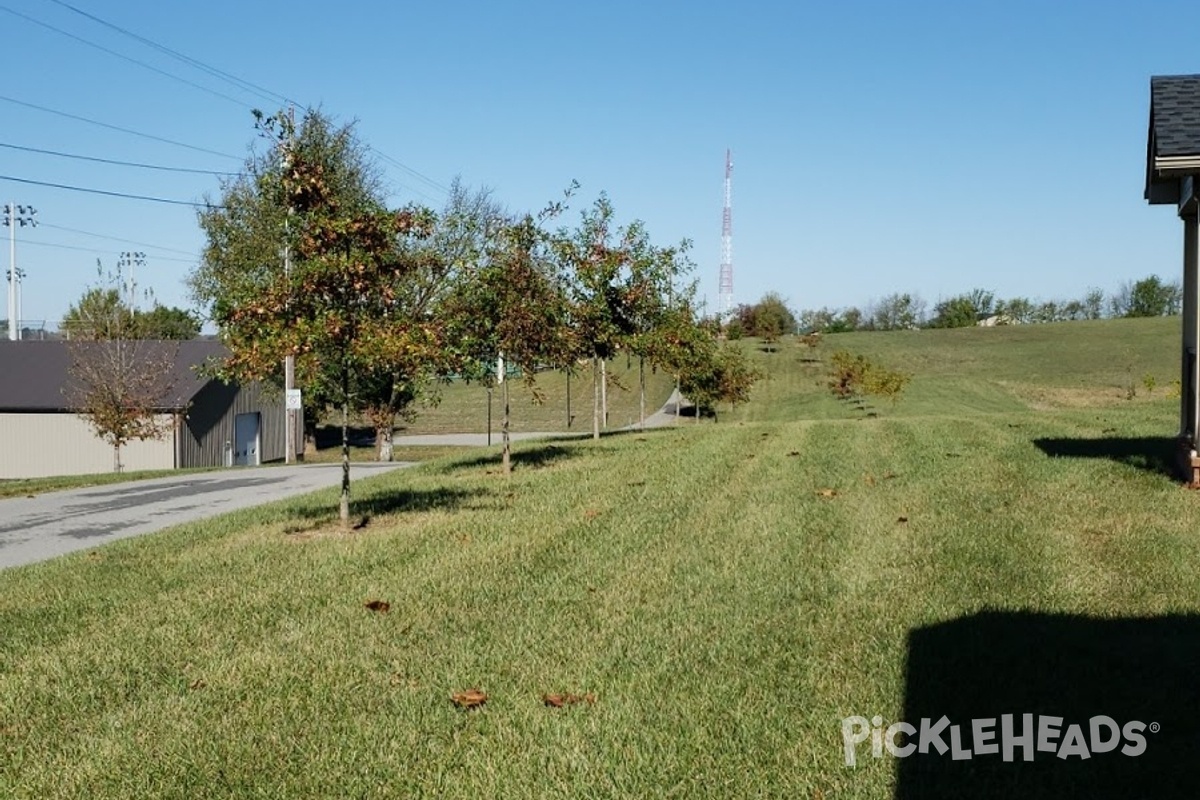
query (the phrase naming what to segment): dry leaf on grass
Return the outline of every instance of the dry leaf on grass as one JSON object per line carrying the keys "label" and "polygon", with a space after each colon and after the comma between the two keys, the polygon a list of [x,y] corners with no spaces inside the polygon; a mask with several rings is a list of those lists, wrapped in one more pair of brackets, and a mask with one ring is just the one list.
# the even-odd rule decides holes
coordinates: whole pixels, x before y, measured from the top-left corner
{"label": "dry leaf on grass", "polygon": [[364,607],[369,610],[384,613],[388,612],[390,609],[390,602],[383,600],[371,600],[364,603]]}
{"label": "dry leaf on grass", "polygon": [[799,451],[790,451],[787,455],[790,457],[795,457],[800,455]]}
{"label": "dry leaf on grass", "polygon": [[896,478],[898,476],[893,472],[889,471],[883,475],[883,480],[888,480]]}
{"label": "dry leaf on grass", "polygon": [[819,496],[825,498],[831,498],[837,496],[838,493],[837,490],[830,488],[817,489],[816,494]]}
{"label": "dry leaf on grass", "polygon": [[906,523],[909,521],[907,516],[900,516],[897,520],[898,523]]}
{"label": "dry leaf on grass", "polygon": [[586,509],[583,515],[586,520],[592,520],[599,516],[599,511],[595,509]]}
{"label": "dry leaf on grass", "polygon": [[482,691],[476,688],[474,688],[451,694],[451,700],[456,706],[463,709],[470,709],[479,707],[486,703],[488,696]]}
{"label": "dry leaf on grass", "polygon": [[205,680],[201,678],[197,678],[188,684],[188,688],[192,690],[197,690],[205,688],[207,684]]}
{"label": "dry leaf on grass", "polygon": [[864,479],[864,482],[869,486],[875,486],[875,479],[873,475],[867,474]]}
{"label": "dry leaf on grass", "polygon": [[567,705],[573,705],[583,703],[590,705],[596,703],[596,698],[594,694],[588,693],[582,695],[569,693],[564,694],[544,694],[542,699],[545,705],[549,707],[561,708]]}

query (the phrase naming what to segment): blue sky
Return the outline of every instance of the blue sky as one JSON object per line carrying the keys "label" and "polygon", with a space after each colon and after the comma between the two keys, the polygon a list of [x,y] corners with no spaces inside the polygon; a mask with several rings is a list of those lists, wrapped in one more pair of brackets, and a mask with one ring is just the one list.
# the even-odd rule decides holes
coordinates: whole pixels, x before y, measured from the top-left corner
{"label": "blue sky", "polygon": [[[583,205],[605,190],[624,219],[641,218],[662,245],[689,237],[702,293],[716,306],[725,148],[734,149],[734,299],[743,303],[776,289],[797,308],[860,305],[895,291],[915,291],[929,301],[982,286],[1003,296],[1070,297],[1155,273],[1174,280],[1180,267],[1180,226],[1170,208],[1148,207],[1142,197],[1150,75],[1200,72],[1200,56],[1189,56],[1186,32],[1200,28],[1200,5],[1162,2],[845,2],[841,3],[551,2],[328,3],[230,0],[98,3],[71,0],[78,9],[278,94],[357,123],[361,138],[394,161],[383,163],[396,202],[440,203],[453,176],[488,187],[513,210],[539,209],[576,178]],[[194,169],[237,170],[254,139],[250,107],[277,110],[279,99],[246,92],[50,0],[0,0],[2,144]],[[148,262],[137,278],[165,304],[188,304],[184,280],[204,243],[191,208],[72,192],[0,179],[0,201],[34,205],[42,225],[18,231],[18,265],[26,271],[24,318],[56,321],[96,274],[96,258],[113,267],[121,251],[144,251]],[[0,175],[187,201],[219,196],[217,177],[104,165],[0,147]],[[28,102],[215,152],[181,148],[30,109],[10,101]],[[15,15],[13,11],[175,76],[170,78]]]}

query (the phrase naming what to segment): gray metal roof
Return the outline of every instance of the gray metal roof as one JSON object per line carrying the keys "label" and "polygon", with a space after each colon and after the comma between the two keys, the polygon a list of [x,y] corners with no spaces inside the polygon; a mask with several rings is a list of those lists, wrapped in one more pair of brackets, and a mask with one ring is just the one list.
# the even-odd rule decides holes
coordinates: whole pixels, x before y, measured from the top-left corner
{"label": "gray metal roof", "polygon": [[1155,76],[1151,78],[1151,140],[1153,148],[1152,157],[1200,156],[1200,75],[1180,75],[1176,76]]}
{"label": "gray metal roof", "polygon": [[[71,377],[72,345],[83,346],[87,344],[62,341],[16,341],[0,341],[0,411],[71,411],[68,395],[73,382]],[[220,342],[192,340],[177,342],[139,342],[135,344],[148,358],[163,357],[175,348],[170,395],[163,398],[160,407],[164,409],[183,408],[211,379],[199,377],[194,367],[212,358],[225,357],[229,352]]]}

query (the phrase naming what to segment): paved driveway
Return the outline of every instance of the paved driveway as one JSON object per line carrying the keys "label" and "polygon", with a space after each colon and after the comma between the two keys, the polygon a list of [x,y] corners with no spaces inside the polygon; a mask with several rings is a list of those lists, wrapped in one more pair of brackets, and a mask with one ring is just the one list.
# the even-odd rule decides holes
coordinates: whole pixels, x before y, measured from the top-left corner
{"label": "paved driveway", "polygon": [[[341,464],[314,464],[225,470],[55,492],[0,500],[0,569],[30,563],[119,539],[152,532],[176,525],[340,484]],[[398,462],[389,464],[355,463],[351,467],[352,480],[412,464]]]}

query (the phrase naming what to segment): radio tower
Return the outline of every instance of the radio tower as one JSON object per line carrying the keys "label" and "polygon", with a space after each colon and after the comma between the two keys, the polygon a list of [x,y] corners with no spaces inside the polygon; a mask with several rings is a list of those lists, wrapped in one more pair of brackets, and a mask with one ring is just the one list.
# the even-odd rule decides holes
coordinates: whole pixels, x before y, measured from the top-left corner
{"label": "radio tower", "polygon": [[731,193],[732,160],[731,151],[727,149],[726,157],[724,187],[724,198],[720,269],[719,276],[719,313],[722,321],[728,318],[733,309],[732,226]]}

